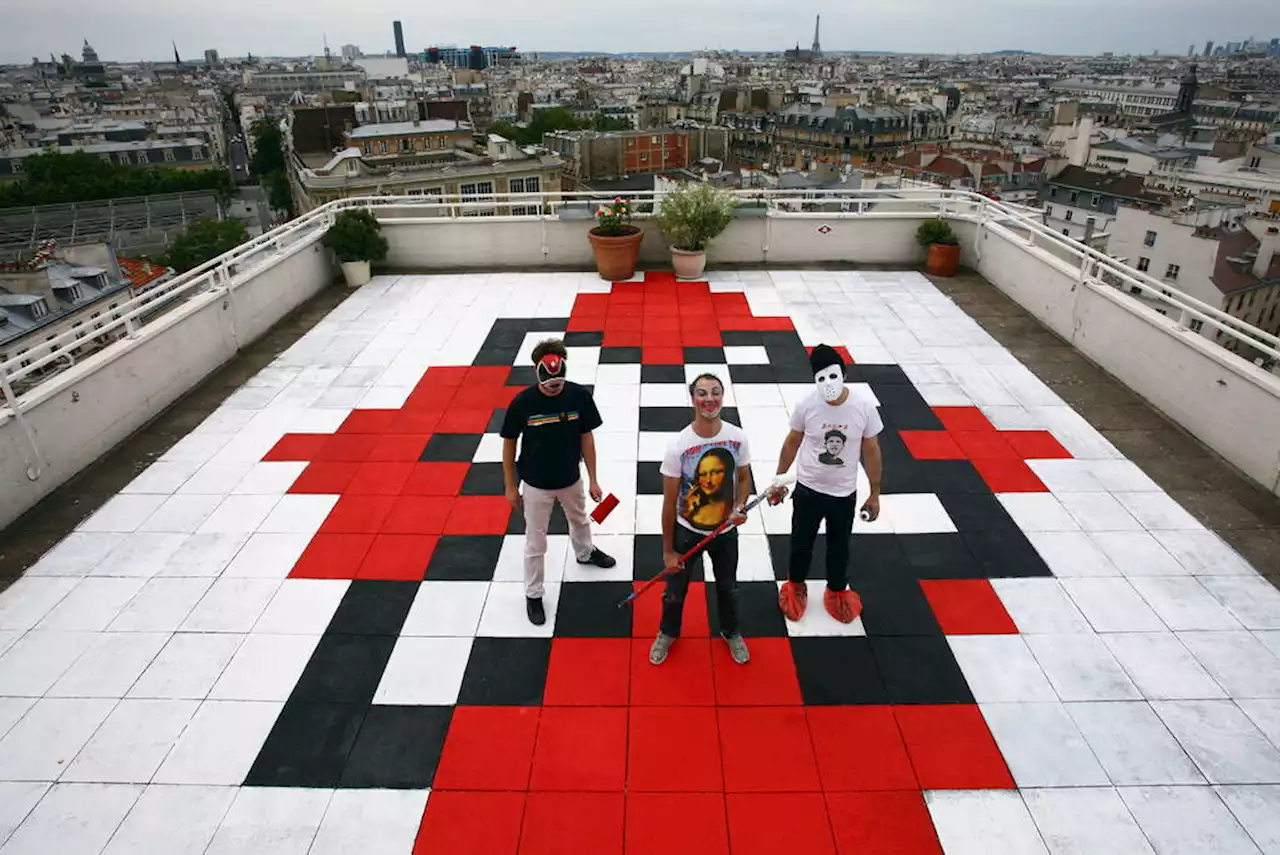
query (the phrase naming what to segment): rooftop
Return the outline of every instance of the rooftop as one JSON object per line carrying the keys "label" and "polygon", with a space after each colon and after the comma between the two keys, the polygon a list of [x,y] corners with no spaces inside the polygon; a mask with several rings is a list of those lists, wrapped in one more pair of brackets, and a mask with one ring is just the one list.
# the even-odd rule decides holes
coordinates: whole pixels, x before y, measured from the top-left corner
{"label": "rooftop", "polygon": [[469,123],[456,122],[452,120],[439,120],[430,119],[410,122],[392,122],[367,124],[353,129],[346,134],[351,139],[363,139],[387,136],[410,136],[418,134],[428,134],[461,131],[468,131],[472,128]]}

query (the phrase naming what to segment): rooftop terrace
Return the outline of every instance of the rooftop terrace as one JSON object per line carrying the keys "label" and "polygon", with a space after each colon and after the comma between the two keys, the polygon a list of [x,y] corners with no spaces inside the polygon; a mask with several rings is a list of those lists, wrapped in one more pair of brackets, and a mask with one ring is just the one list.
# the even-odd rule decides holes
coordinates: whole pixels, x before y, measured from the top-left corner
{"label": "rooftop terrace", "polygon": [[[1264,462],[1277,379],[1098,281],[1100,261],[1002,208],[957,194],[929,197],[846,196],[848,210],[804,213],[771,202],[766,216],[735,220],[704,283],[679,283],[659,271],[613,285],[584,272],[582,222],[562,216],[477,219],[424,218],[404,199],[379,207],[397,268],[448,272],[387,274],[354,292],[332,286],[332,268],[315,246],[324,210],[170,284],[171,310],[134,319],[134,336],[49,376],[17,400],[0,431],[3,450],[6,519],[26,513],[0,536],[0,576],[22,575],[0,599],[0,853],[172,851],[413,853],[759,851],[988,853],[999,839],[1013,852],[1269,852],[1276,844],[1280,785],[1280,593],[1266,579],[1280,568],[1280,511]],[[752,662],[735,666],[715,636],[719,616],[697,573],[683,637],[660,669],[646,663],[661,593],[619,610],[613,603],[658,568],[659,453],[688,416],[683,381],[707,367],[726,380],[730,418],[748,432],[757,481],[771,474],[790,408],[811,388],[804,349],[821,341],[847,348],[854,392],[874,399],[886,424],[883,517],[854,529],[853,576],[867,608],[854,625],[837,624],[818,608],[789,624],[775,606],[791,524],[787,507],[755,513],[741,533],[740,598]],[[591,387],[606,422],[598,434],[601,485],[623,501],[595,535],[619,565],[605,572],[568,561],[564,519],[553,517],[545,627],[526,623],[519,580],[524,521],[502,501],[496,416],[529,376],[528,353],[538,339],[559,334],[570,344],[569,377]],[[941,206],[954,220],[975,273],[935,282],[907,269],[915,223]],[[655,268],[664,251],[651,234],[646,251]]]}

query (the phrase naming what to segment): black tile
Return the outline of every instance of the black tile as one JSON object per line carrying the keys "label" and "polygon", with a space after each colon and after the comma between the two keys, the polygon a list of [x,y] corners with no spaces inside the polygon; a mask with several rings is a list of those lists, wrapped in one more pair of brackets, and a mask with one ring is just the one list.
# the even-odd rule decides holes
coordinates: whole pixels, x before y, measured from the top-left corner
{"label": "black tile", "polygon": [[939,461],[920,461],[929,481],[930,488],[924,492],[944,493],[977,494],[990,495],[990,488],[969,460],[941,460]]}
{"label": "black tile", "polygon": [[472,463],[467,472],[461,490],[461,495],[481,495],[500,496],[505,494],[505,480],[502,463]]}
{"label": "black tile", "polygon": [[556,611],[554,635],[558,637],[607,637],[626,638],[631,636],[632,626],[632,606],[628,604],[620,608],[617,604],[633,591],[632,583],[624,581],[599,581],[595,582],[566,582],[561,585]]}
{"label": "black tile", "polygon": [[527,330],[530,332],[544,332],[563,333],[569,322],[569,318],[532,318],[527,323]]}
{"label": "black tile", "polygon": [[[648,581],[661,572],[665,565],[664,560],[661,535],[635,535],[633,542],[633,580],[638,581]],[[695,561],[684,572],[694,571],[690,581],[703,581],[705,577],[703,562]],[[660,590],[654,590],[644,596],[661,596]],[[662,589],[661,583],[657,588]]]}
{"label": "black tile", "polygon": [[873,383],[871,386],[873,393],[880,402],[880,415],[887,428],[899,431],[904,430],[942,430],[942,424],[936,415],[912,385]]}
{"label": "black tile", "polygon": [[499,319],[492,326],[482,345],[482,348],[508,348],[513,346],[518,348],[522,343],[527,331],[523,320],[513,324],[508,322],[515,319]]}
{"label": "black tile", "polygon": [[397,640],[394,635],[343,635],[325,634],[320,640],[290,697],[290,702],[315,703],[370,704],[372,700]]}
{"label": "black tile", "polygon": [[654,461],[640,461],[636,463],[637,476],[636,492],[640,495],[662,495],[664,491],[664,477],[660,472],[661,463]]}
{"label": "black tile", "polygon": [[506,416],[507,410],[505,407],[500,409],[495,409],[491,418],[486,428],[486,433],[500,433]]}
{"label": "black tile", "polygon": [[869,641],[876,665],[888,694],[888,702],[894,704],[944,704],[975,703],[972,694],[944,636],[923,636],[870,637]]}
{"label": "black tile", "polygon": [[[692,407],[640,407],[639,430],[654,432],[678,432],[691,424],[693,417]],[[721,412],[721,419],[741,428],[741,419],[736,407],[724,407]]]}
{"label": "black tile", "polygon": [[[791,536],[786,534],[767,535],[767,539],[775,580],[789,580],[790,550]],[[812,566],[824,567],[825,559],[825,535],[818,535],[815,539]]]}
{"label": "black tile", "polygon": [[769,365],[738,365],[730,364],[729,369],[730,381],[734,383],[753,384],[771,384],[779,382],[776,378],[774,368]]}
{"label": "black tile", "polygon": [[680,365],[641,365],[641,383],[673,383],[686,384],[684,367]]}
{"label": "black tile", "polygon": [[851,537],[850,552],[850,564],[851,572],[861,571],[890,573],[903,571],[908,565],[899,537],[886,534],[855,534]]}
{"label": "black tile", "polygon": [[849,382],[860,382],[880,384],[911,385],[911,381],[899,365],[891,364],[866,364],[858,363],[848,367],[847,373]]}
{"label": "black tile", "polygon": [[493,347],[482,346],[471,364],[475,366],[509,366],[514,363],[519,353],[519,343],[512,345],[501,345]]}
{"label": "black tile", "polygon": [[432,786],[453,712],[450,706],[375,706],[369,709],[343,773],[340,784],[342,788],[424,789]]}
{"label": "black tile", "polygon": [[[787,637],[786,622],[780,610],[778,599],[778,586],[772,582],[738,582],[736,592],[740,633],[747,637]],[[714,583],[708,578],[706,592],[709,621],[712,635],[719,635],[721,631],[718,603]]]}
{"label": "black tile", "polygon": [[505,385],[512,386],[528,386],[533,385],[537,382],[536,371],[535,367],[530,365],[513,366],[508,374]]}
{"label": "black tile", "polygon": [[797,343],[793,345],[764,345],[770,364],[777,368],[783,366],[799,366],[810,369],[809,374],[811,382],[814,373],[811,369],[808,353]]}
{"label": "black tile", "polygon": [[481,434],[453,434],[435,433],[429,440],[420,460],[426,462],[471,462],[481,440]]}
{"label": "black tile", "polygon": [[919,579],[969,579],[982,578],[983,574],[978,564],[968,550],[960,533],[907,534],[899,538],[911,572]]}
{"label": "black tile", "polygon": [[995,530],[1010,530],[1018,528],[1006,509],[992,493],[986,492],[971,494],[967,493],[939,492],[939,500],[960,532],[979,532]]}
{"label": "black tile", "polygon": [[548,667],[551,644],[551,638],[499,638],[477,637],[474,641],[458,698],[457,705],[502,705],[535,706],[541,705]]}
{"label": "black tile", "polygon": [[721,336],[724,346],[757,346],[763,344],[762,333],[757,331],[743,331],[721,330]]}
{"label": "black tile", "polygon": [[1014,528],[962,533],[963,539],[979,568],[981,575],[987,578],[1025,577],[1053,576],[1051,571],[1030,542],[1020,530]]}
{"label": "black tile", "polygon": [[[569,532],[567,520],[561,505],[557,502],[552,509],[548,530],[549,535],[567,535]],[[516,511],[511,514],[506,532],[510,535],[526,534],[526,524],[522,511]]]}
{"label": "black tile", "polygon": [[804,705],[859,705],[884,704],[888,702],[888,696],[873,657],[868,639],[861,637],[797,637],[790,640]]}
{"label": "black tile", "polygon": [[938,480],[931,472],[931,461],[922,461],[911,459],[892,459],[886,455],[883,459],[882,491],[887,494],[906,494],[937,493]]}
{"label": "black tile", "polygon": [[327,704],[299,703],[292,701],[285,704],[243,783],[248,786],[333,788],[338,786],[368,709],[368,704]]}
{"label": "black tile", "polygon": [[600,347],[603,343],[603,332],[589,331],[576,331],[574,332],[567,332],[564,337],[564,342],[567,347]]}
{"label": "black tile", "polygon": [[774,371],[775,380],[779,383],[812,383],[814,379],[814,372],[807,363],[782,364],[775,366]]}
{"label": "black tile", "polygon": [[723,364],[727,361],[723,347],[705,346],[685,346],[683,349],[685,362],[691,364]]}
{"label": "black tile", "polygon": [[770,331],[759,331],[760,343],[767,347],[771,346],[788,347],[797,347],[803,352],[804,348],[799,335],[795,330],[768,330]]}
{"label": "black tile", "polygon": [[642,360],[642,347],[601,347],[599,364],[640,364]]}
{"label": "black tile", "polygon": [[863,605],[863,624],[869,636],[941,634],[941,629],[920,584],[912,575],[898,571],[866,570],[857,568],[850,575],[850,585],[861,597]]}
{"label": "black tile", "polygon": [[494,573],[504,538],[500,535],[444,535],[439,538],[427,568],[425,578],[432,581],[449,580],[491,581]]}
{"label": "black tile", "polygon": [[350,584],[324,634],[398,636],[420,587],[419,582],[397,581],[354,580]]}

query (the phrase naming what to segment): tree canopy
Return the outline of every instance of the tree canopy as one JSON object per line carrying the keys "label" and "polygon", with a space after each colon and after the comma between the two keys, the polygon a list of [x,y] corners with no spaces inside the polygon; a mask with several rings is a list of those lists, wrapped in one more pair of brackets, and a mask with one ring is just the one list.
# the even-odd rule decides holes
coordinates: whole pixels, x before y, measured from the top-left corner
{"label": "tree canopy", "polygon": [[237,220],[224,220],[202,219],[191,225],[172,241],[162,259],[162,263],[173,268],[179,273],[183,273],[234,248],[249,238],[244,224]]}
{"label": "tree canopy", "polygon": [[532,145],[541,143],[545,134],[561,130],[580,130],[591,129],[599,131],[631,130],[631,123],[625,120],[599,114],[586,118],[580,118],[565,108],[552,108],[537,111],[527,126],[521,126],[502,121],[492,123],[488,128],[489,132],[503,136],[520,145]]}
{"label": "tree canopy", "polygon": [[100,200],[178,192],[215,191],[224,203],[229,200],[235,188],[229,173],[222,169],[182,170],[173,168],[137,166],[107,162],[87,152],[45,152],[27,157],[23,162],[23,179],[0,186],[0,208]]}
{"label": "tree canopy", "polygon": [[250,130],[254,140],[254,152],[249,164],[251,172],[258,177],[267,194],[270,206],[274,209],[292,214],[293,205],[288,176],[283,137],[277,119],[264,118],[257,121]]}

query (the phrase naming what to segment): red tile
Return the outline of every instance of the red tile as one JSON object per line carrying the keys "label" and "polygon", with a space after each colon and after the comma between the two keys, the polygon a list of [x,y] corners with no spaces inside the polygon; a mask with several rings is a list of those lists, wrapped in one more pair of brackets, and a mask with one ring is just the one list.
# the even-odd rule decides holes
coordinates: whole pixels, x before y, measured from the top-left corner
{"label": "red tile", "polygon": [[712,639],[712,655],[713,675],[716,703],[722,706],[765,706],[798,705],[803,703],[789,638],[760,638],[750,639],[750,661],[746,666],[735,663],[731,657],[727,645],[718,639]]}
{"label": "red tile", "polygon": [[450,408],[453,398],[461,387],[440,385],[434,386],[425,386],[420,383],[409,395],[402,407],[402,411],[417,412],[428,412],[442,414]]}
{"label": "red tile", "polygon": [[615,283],[610,293],[610,306],[623,305],[641,305],[644,301],[646,286],[640,283]]}
{"label": "red tile", "polygon": [[[389,434],[381,436],[368,458],[368,462],[417,462],[431,437],[430,432],[411,434]],[[439,419],[433,418],[433,424]]]}
{"label": "red tile", "polygon": [[710,295],[712,302],[716,309],[717,313],[750,313],[749,304],[744,293],[738,292],[732,293],[715,293]]}
{"label": "red tile", "polygon": [[511,507],[503,496],[460,496],[453,500],[452,510],[443,529],[443,533],[454,535],[472,535],[505,534],[512,511]]}
{"label": "red tile", "polygon": [[991,431],[995,429],[978,407],[970,406],[936,406],[931,408],[943,424],[944,428],[951,431],[975,431],[984,430]]}
{"label": "red tile", "polygon": [[573,314],[583,313],[590,314],[607,312],[610,300],[608,294],[579,294],[575,299],[572,311]]}
{"label": "red tile", "polygon": [[414,464],[413,469],[402,490],[404,495],[429,496],[456,496],[460,491],[468,470],[471,464],[464,462],[419,462]]}
{"label": "red tile", "polygon": [[566,853],[590,853],[594,855],[623,855],[625,801],[622,793],[547,793],[536,792],[528,794],[518,855],[562,855]]}
{"label": "red tile", "polygon": [[716,712],[713,707],[633,707],[630,711],[627,792],[720,792],[724,789]]}
{"label": "red tile", "polygon": [[[706,281],[677,281],[675,282],[677,292],[682,299],[710,294],[709,283]],[[669,274],[674,278],[674,273]]]}
{"label": "red tile", "polygon": [[566,332],[595,332],[603,330],[606,321],[604,314],[594,315],[581,315],[576,313],[571,316],[566,328]]}
{"label": "red tile", "polygon": [[437,535],[416,535],[380,534],[374,540],[357,573],[357,579],[408,581],[423,581],[428,564],[438,540]]}
{"label": "red tile", "polygon": [[821,787],[804,707],[722,707],[717,710],[727,792],[818,792]]}
{"label": "red tile", "polygon": [[528,788],[541,709],[536,707],[490,706],[457,706],[454,711],[433,785],[436,790],[503,790],[522,791]]}
{"label": "red tile", "polygon": [[812,706],[805,709],[819,770],[822,787],[826,792],[845,791],[918,789],[916,779],[891,706]]}
{"label": "red tile", "polygon": [[603,346],[612,347],[640,347],[643,343],[643,332],[637,331],[605,330],[603,338]]}
{"label": "red tile", "polygon": [[412,855],[517,855],[525,798],[523,792],[454,792],[435,790],[430,795],[414,847]]}
{"label": "red tile", "polygon": [[718,314],[716,320],[718,328],[723,331],[755,331],[755,320],[751,316],[742,314]]}
{"label": "red tile", "polygon": [[376,496],[399,495],[413,470],[414,462],[367,462],[362,464],[345,491],[346,495],[357,496]]}
{"label": "red tile", "polygon": [[487,365],[485,366],[472,366],[467,368],[464,385],[469,386],[481,385],[498,386],[505,384],[506,379],[510,372],[510,367],[502,365],[495,366]]}
{"label": "red tile", "polygon": [[322,494],[341,495],[354,477],[362,464],[358,463],[343,463],[311,462],[290,487],[288,492],[294,494]]}
{"label": "red tile", "polygon": [[605,329],[607,333],[609,331],[626,332],[634,332],[643,330],[645,326],[643,318],[639,316],[617,315],[610,315],[607,320]]}
{"label": "red tile", "polygon": [[357,497],[344,495],[340,497],[320,528],[320,532],[332,534],[372,534],[380,531],[386,518],[396,503],[396,497],[370,496]]}
{"label": "red tile", "polygon": [[828,793],[825,798],[839,855],[944,855],[922,793],[918,791],[883,791],[885,792]]}
{"label": "red tile", "polygon": [[729,855],[724,796],[718,793],[629,793],[626,800],[626,855]]}
{"label": "red tile", "polygon": [[643,348],[642,357],[642,364],[655,365],[682,365],[684,361],[682,347],[656,346],[649,345]]}
{"label": "red tile", "polygon": [[1017,628],[988,580],[982,579],[967,580],[921,580],[920,584],[944,633],[950,635],[993,634],[1017,634]]}
{"label": "red tile", "polygon": [[455,499],[431,496],[402,495],[396,498],[380,529],[383,533],[400,534],[443,534]]}
{"label": "red tile", "polygon": [[329,437],[320,449],[315,459],[330,462],[365,462],[377,444],[379,436],[370,434],[337,434]]}
{"label": "red tile", "polygon": [[316,460],[321,449],[327,441],[331,438],[331,434],[285,434],[263,457],[263,461],[309,461]]}
{"label": "red tile", "polygon": [[835,855],[836,849],[824,799],[821,793],[770,793],[766,794],[731,794],[726,797],[730,841],[733,855],[777,855],[781,853],[803,853],[807,855]]}
{"label": "red tile", "polygon": [[1015,460],[1020,459],[999,432],[992,430],[972,431],[964,430],[958,431],[954,430],[949,433],[969,460],[987,459],[998,460]]}
{"label": "red tile", "polygon": [[516,385],[505,385],[494,390],[493,404],[493,408],[505,408],[509,406],[514,397],[528,387]]}
{"label": "red tile", "polygon": [[345,434],[380,434],[389,432],[399,411],[391,409],[357,409],[352,411],[339,427],[337,432]]}
{"label": "red tile", "polygon": [[974,705],[896,706],[894,712],[921,789],[966,789],[1011,788],[1015,786],[1006,765],[978,707]]}
{"label": "red tile", "polygon": [[637,638],[633,640],[631,656],[631,706],[711,706],[716,704],[711,663],[711,638],[692,636],[686,633],[673,644],[663,665],[655,666],[649,662],[649,650],[653,638]]}
{"label": "red tile", "polygon": [[949,460],[964,459],[965,455],[949,433],[945,431],[904,430],[899,433],[905,445],[914,458],[918,460]]}
{"label": "red tile", "polygon": [[435,428],[436,433],[452,433],[475,434],[484,433],[492,416],[492,406],[485,409],[451,409],[442,415]]}
{"label": "red tile", "polygon": [[1058,442],[1051,432],[1042,430],[1029,430],[1027,431],[1003,431],[1001,434],[1022,459],[1070,459],[1073,455]]}
{"label": "red tile", "polygon": [[723,342],[718,325],[701,325],[694,329],[682,326],[681,339],[682,346],[701,346],[712,347],[721,346]]}
{"label": "red tile", "polygon": [[[658,631],[662,610],[665,582],[660,582],[633,602],[633,637],[652,640]],[[690,582],[685,599],[682,624],[682,638],[706,638],[710,635],[706,594],[706,582]]]}
{"label": "red tile", "polygon": [[373,534],[333,534],[317,533],[290,572],[289,578],[330,579],[354,579],[361,564],[374,539]]}
{"label": "red tile", "polygon": [[456,387],[461,385],[466,378],[468,369],[466,366],[434,366],[428,368],[422,379],[418,382],[418,387]]}
{"label": "red tile", "polygon": [[680,318],[668,315],[657,315],[645,318],[643,326],[644,332],[663,332],[678,333],[680,329]]}
{"label": "red tile", "polygon": [[492,410],[500,401],[503,386],[477,385],[467,385],[459,389],[452,402],[452,409],[475,410]]}
{"label": "red tile", "polygon": [[412,409],[404,409],[397,411],[397,416],[392,422],[391,433],[405,435],[425,435],[429,438],[444,411],[442,407],[419,407]]}
{"label": "red tile", "polygon": [[757,329],[763,331],[788,331],[794,329],[793,323],[789,317],[755,317]]}
{"label": "red tile", "polygon": [[533,790],[621,792],[624,788],[626,768],[627,709],[620,707],[543,707],[541,714],[529,788]]}
{"label": "red tile", "polygon": [[631,640],[624,638],[553,638],[543,702],[544,706],[627,706],[629,693]]}
{"label": "red tile", "polygon": [[1049,492],[1047,488],[1023,460],[973,460],[974,467],[994,493],[1017,492]]}

